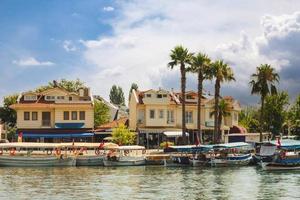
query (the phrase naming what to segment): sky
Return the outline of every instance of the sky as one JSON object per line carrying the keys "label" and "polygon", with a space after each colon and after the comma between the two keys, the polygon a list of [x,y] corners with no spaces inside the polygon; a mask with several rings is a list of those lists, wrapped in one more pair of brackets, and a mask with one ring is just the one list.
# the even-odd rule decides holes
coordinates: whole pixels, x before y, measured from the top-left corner
{"label": "sky", "polygon": [[[292,100],[300,91],[300,55],[300,1],[296,0],[222,0],[218,1],[204,0],[170,0],[166,1],[146,0],[125,0],[115,1],[111,0],[83,1],[79,0],[67,1],[54,0],[50,1],[30,0],[23,1],[15,0],[0,0],[0,98],[11,94],[23,92],[62,78],[71,79],[80,78],[87,86],[91,87],[93,93],[108,98],[110,89],[113,84],[120,85],[123,89],[127,99],[128,93],[131,83],[137,83],[140,90],[155,89],[161,88],[179,90],[180,86],[180,75],[178,69],[170,70],[167,66],[171,49],[178,45],[183,45],[192,52],[202,52],[208,54],[213,60],[222,59],[230,65],[235,73],[236,82],[224,83],[221,88],[222,95],[230,95],[237,99],[244,105],[257,105],[258,97],[250,95],[249,83],[251,74],[255,72],[257,66],[267,63],[272,65],[280,75],[279,89],[288,91]],[[196,89],[197,84],[196,75],[188,74],[187,90]],[[207,93],[214,94],[213,81],[206,81],[204,86]]]}

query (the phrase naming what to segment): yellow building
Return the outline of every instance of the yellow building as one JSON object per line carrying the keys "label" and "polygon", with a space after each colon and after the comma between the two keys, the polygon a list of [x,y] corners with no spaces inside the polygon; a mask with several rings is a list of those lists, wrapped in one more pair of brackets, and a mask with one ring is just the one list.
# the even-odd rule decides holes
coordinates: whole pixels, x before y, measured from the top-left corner
{"label": "yellow building", "polygon": [[19,95],[17,103],[9,106],[17,112],[17,133],[23,136],[23,140],[46,141],[71,140],[80,138],[83,139],[91,138],[93,134],[91,130],[94,128],[94,121],[93,100],[89,88],[81,88],[76,92],[71,92],[59,87],[53,87],[55,88],[48,89],[42,92],[25,92]]}
{"label": "yellow building", "polygon": [[[151,147],[157,146],[163,139],[163,135],[172,137],[181,136],[182,116],[182,106],[181,93],[174,92],[161,89],[157,90],[151,90],[144,91],[132,91],[131,99],[129,101],[129,128],[133,130],[138,130],[139,134],[139,144]],[[196,92],[192,91],[188,91],[186,94],[186,125],[188,134],[191,142],[193,142],[197,128],[197,101],[198,97]],[[214,103],[214,98],[202,96],[201,115],[201,125],[204,135],[204,140],[207,141],[211,140],[214,123],[214,117],[209,114],[213,111]],[[229,132],[230,128],[234,127],[238,127],[238,115],[241,109],[239,102],[231,97],[223,97],[228,103],[231,109],[230,116],[225,117],[222,121],[221,129],[223,134]]]}

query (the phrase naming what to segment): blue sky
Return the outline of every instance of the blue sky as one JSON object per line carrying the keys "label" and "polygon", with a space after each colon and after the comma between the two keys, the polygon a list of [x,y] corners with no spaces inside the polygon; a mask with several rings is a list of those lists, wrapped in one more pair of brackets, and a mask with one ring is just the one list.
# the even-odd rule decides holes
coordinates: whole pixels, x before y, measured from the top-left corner
{"label": "blue sky", "polygon": [[[214,59],[223,59],[231,65],[238,79],[235,83],[225,84],[222,89],[223,95],[231,95],[238,99],[244,104],[257,104],[257,98],[249,96],[248,82],[250,74],[255,72],[255,67],[262,63],[269,63],[273,65],[282,77],[280,89],[289,91],[292,98],[300,92],[299,70],[300,60],[298,55],[300,50],[300,2],[295,0],[279,0],[273,1],[247,0],[242,2],[237,0],[209,1],[178,0],[170,1],[157,1],[153,0],[137,1],[91,1],[57,1],[25,0],[27,1],[1,0],[0,6],[0,97],[32,89],[55,79],[65,78],[70,79],[79,78],[92,88],[93,93],[108,97],[109,90],[113,83],[123,86],[126,96],[132,82],[136,82],[142,89],[156,88],[161,87],[179,89],[179,72],[167,70],[168,55],[171,48],[178,44],[182,44],[194,52],[202,51],[208,54]],[[196,78],[189,74],[188,89],[196,89]],[[213,94],[213,86],[211,82],[206,82],[205,89]]]}

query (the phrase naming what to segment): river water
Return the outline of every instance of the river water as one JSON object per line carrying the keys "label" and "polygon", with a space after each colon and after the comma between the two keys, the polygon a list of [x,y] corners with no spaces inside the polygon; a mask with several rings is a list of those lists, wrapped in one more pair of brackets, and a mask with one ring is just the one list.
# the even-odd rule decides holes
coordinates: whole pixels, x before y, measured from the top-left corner
{"label": "river water", "polygon": [[44,200],[51,199],[73,200],[78,199],[160,199],[259,199],[300,199],[300,171],[288,172],[265,172],[256,167],[224,168],[166,168],[162,166],[143,166],[139,167],[123,167],[115,168],[93,167],[40,168],[0,168],[0,199],[40,199]]}

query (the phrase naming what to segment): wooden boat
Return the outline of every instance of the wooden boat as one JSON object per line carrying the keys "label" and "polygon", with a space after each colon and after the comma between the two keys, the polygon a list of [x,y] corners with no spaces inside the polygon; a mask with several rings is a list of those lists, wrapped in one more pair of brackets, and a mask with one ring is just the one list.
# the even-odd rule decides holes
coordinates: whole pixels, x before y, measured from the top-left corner
{"label": "wooden boat", "polygon": [[267,145],[272,145],[276,146],[276,150],[273,155],[272,160],[267,162],[262,160],[260,164],[263,170],[299,170],[300,168],[300,141],[294,140],[283,140],[279,142],[272,141]]}
{"label": "wooden boat", "polygon": [[[19,167],[42,167],[65,166],[74,166],[76,163],[76,158],[67,156],[67,152],[66,147],[60,144],[46,143],[4,143],[0,145],[0,166]],[[53,152],[55,148],[55,156],[52,155],[52,150]],[[46,150],[47,154],[44,153]],[[38,150],[38,152],[33,152]],[[61,151],[64,149],[64,152]]]}
{"label": "wooden boat", "polygon": [[166,152],[170,154],[169,158],[164,159],[164,166],[169,167],[174,167],[189,166],[191,165],[189,160],[191,156],[192,150],[191,152],[192,147],[197,147],[194,145],[183,145],[179,146],[170,146],[163,150]]}
{"label": "wooden boat", "polygon": [[237,142],[235,143],[230,143],[213,145],[213,153],[211,154],[211,158],[209,162],[208,161],[209,165],[214,167],[217,166],[242,166],[247,165],[251,162],[252,158],[252,157],[251,153],[249,153],[252,148],[250,144],[242,142]]}
{"label": "wooden boat", "polygon": [[190,157],[190,164],[194,167],[202,167],[207,165],[211,159],[211,153],[210,153],[212,150],[212,145],[199,145],[201,146],[193,147],[192,146],[192,151],[193,155],[191,159]]}
{"label": "wooden boat", "polygon": [[19,156],[0,156],[0,166],[11,167],[45,167],[64,166],[75,166],[76,162],[76,159],[71,157],[58,157],[54,156],[48,157],[37,157],[31,156],[33,157]]}
{"label": "wooden boat", "polygon": [[76,166],[101,166],[105,165],[103,163],[104,155],[105,153],[104,148],[114,147],[118,147],[118,145],[113,143],[100,143],[102,144],[94,143],[75,143],[72,145],[73,149],[73,150],[76,155]]}
{"label": "wooden boat", "polygon": [[107,154],[105,156],[103,162],[104,166],[136,166],[145,165],[146,161],[145,156],[146,151],[145,147],[141,146],[133,145],[135,146],[124,146],[105,148],[105,150],[109,150]]}

